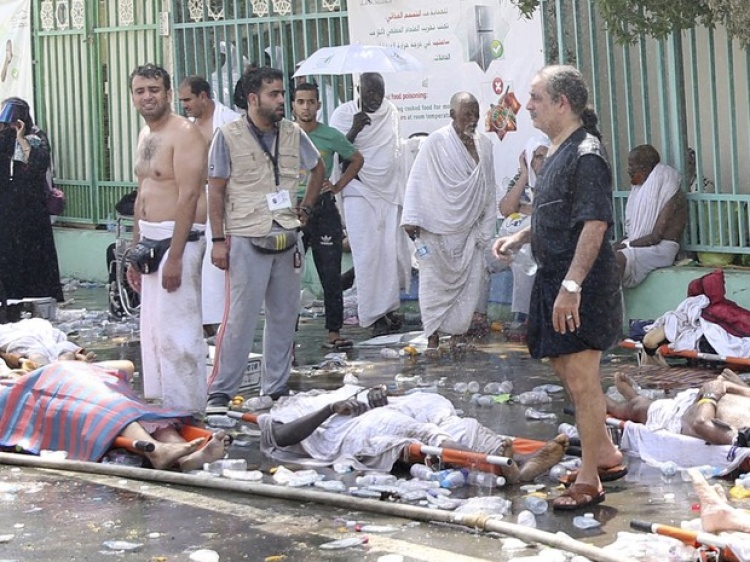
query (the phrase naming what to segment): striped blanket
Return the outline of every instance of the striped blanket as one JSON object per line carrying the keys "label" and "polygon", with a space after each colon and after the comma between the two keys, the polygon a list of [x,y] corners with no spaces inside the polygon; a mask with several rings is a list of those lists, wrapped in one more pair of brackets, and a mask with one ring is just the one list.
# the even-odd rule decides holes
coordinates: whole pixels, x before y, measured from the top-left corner
{"label": "striped blanket", "polygon": [[186,423],[190,421],[188,412],[168,410],[145,404],[130,388],[123,373],[79,361],[60,361],[43,367],[21,377],[8,386],[0,386],[0,446],[19,447],[30,453],[37,454],[42,450],[55,450],[66,451],[70,460],[97,461],[103,457],[115,439],[128,424],[135,421],[156,421],[168,418],[179,418]]}

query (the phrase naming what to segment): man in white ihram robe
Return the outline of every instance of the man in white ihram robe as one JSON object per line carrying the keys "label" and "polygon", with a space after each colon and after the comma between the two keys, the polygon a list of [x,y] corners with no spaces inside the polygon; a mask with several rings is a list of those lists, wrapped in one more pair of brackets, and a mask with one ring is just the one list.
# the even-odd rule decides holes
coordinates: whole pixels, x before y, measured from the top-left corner
{"label": "man in white ihram robe", "polygon": [[398,109],[384,96],[384,80],[378,73],[364,73],[361,78],[361,99],[343,104],[334,111],[329,124],[346,135],[364,157],[364,165],[357,175],[342,191],[344,214],[348,237],[351,247],[356,279],[359,324],[364,327],[372,326],[375,337],[398,329],[400,325],[394,314],[400,306],[400,290],[405,284],[403,263],[408,263],[408,240],[399,226],[405,179],[401,171]]}
{"label": "man in white ihram robe", "polygon": [[440,332],[453,335],[463,335],[468,329],[479,297],[484,265],[484,250],[489,243],[495,224],[495,183],[491,141],[475,131],[479,117],[479,106],[475,96],[461,91],[452,97],[450,113],[452,123],[432,133],[422,145],[408,179],[401,223],[410,235],[418,238],[417,247],[424,246],[419,264],[419,301],[424,330],[428,337],[428,347],[437,348]]}

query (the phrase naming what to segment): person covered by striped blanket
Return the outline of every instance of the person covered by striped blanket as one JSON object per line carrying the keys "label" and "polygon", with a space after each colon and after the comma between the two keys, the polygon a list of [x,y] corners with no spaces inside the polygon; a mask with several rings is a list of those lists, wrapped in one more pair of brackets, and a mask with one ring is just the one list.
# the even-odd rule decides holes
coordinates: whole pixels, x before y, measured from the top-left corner
{"label": "person covered by striped blanket", "polygon": [[143,453],[154,468],[192,470],[223,457],[226,451],[225,433],[220,431],[207,438],[203,437],[188,441],[180,435],[179,429],[193,420],[189,412],[162,408],[145,403],[131,388],[129,381],[133,373],[133,364],[128,361],[93,363],[77,361],[57,361],[22,375],[15,371],[0,379],[0,447],[20,449],[30,454],[39,454],[42,450],[65,451],[69,460],[99,461],[108,451],[118,436],[133,440],[143,440],[154,444],[154,451]]}

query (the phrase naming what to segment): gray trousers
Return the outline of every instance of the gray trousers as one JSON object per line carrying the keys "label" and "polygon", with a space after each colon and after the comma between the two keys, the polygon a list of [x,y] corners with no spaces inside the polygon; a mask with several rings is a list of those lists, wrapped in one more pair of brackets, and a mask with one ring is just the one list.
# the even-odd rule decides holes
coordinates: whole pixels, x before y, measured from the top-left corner
{"label": "gray trousers", "polygon": [[261,374],[261,394],[279,393],[286,390],[291,368],[293,346],[300,301],[301,268],[294,268],[294,254],[296,246],[282,252],[273,254],[262,253],[253,246],[249,238],[234,236],[230,240],[228,311],[217,342],[218,369],[212,376],[208,394],[223,394],[233,398],[241,385],[249,354],[252,348],[258,317],[265,301],[265,324],[263,336],[263,364]]}

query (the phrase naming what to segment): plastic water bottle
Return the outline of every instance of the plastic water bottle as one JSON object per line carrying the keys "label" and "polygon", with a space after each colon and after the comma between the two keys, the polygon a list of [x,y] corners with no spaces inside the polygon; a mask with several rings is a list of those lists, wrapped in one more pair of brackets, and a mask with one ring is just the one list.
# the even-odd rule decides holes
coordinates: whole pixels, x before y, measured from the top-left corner
{"label": "plastic water bottle", "polygon": [[578,438],[579,434],[576,426],[572,424],[566,423],[561,423],[558,428],[558,432],[565,435],[570,438]]}
{"label": "plastic water bottle", "polygon": [[467,471],[462,469],[463,470],[453,470],[443,478],[440,482],[441,487],[451,489],[465,486],[467,483]]}
{"label": "plastic water bottle", "polygon": [[435,472],[433,472],[429,477],[429,479],[435,481],[439,482],[443,480],[446,476],[452,472],[452,470],[450,469],[445,469]]}
{"label": "plastic water bottle", "polygon": [[469,473],[467,481],[469,485],[473,486],[489,488],[501,487],[506,484],[506,480],[503,476],[498,476],[492,473],[477,471],[473,471]]}
{"label": "plastic water bottle", "polygon": [[672,461],[668,461],[661,464],[660,469],[663,476],[667,477],[671,477],[677,474],[679,468],[677,464]]}
{"label": "plastic water bottle", "polygon": [[511,261],[514,264],[522,270],[524,274],[531,276],[535,275],[538,268],[537,264],[532,255],[530,244],[525,244],[514,254]]}
{"label": "plastic water bottle", "polygon": [[531,511],[525,510],[519,513],[517,517],[517,524],[528,527],[532,528],[536,528],[537,524],[535,515]]}
{"label": "plastic water bottle", "polygon": [[494,404],[494,400],[492,396],[490,395],[483,395],[478,398],[476,402],[478,406],[485,407],[492,407]]}
{"label": "plastic water bottle", "polygon": [[545,392],[541,391],[529,391],[520,394],[516,397],[515,401],[523,405],[534,405],[539,404],[548,403],[552,401],[551,397]]}
{"label": "plastic water bottle", "polygon": [[587,513],[582,516],[575,516],[573,520],[573,525],[577,528],[582,529],[586,529],[597,528],[602,524],[597,520],[595,519],[593,513]]}
{"label": "plastic water bottle", "polygon": [[420,237],[417,236],[414,241],[416,249],[415,253],[418,260],[428,259],[430,254],[429,249],[426,244],[422,241]]}
{"label": "plastic water bottle", "polygon": [[326,543],[320,545],[319,548],[323,550],[334,550],[350,548],[356,546],[368,543],[368,537],[364,535],[349,538],[341,539]]}
{"label": "plastic water bottle", "polygon": [[360,487],[378,485],[394,485],[397,481],[396,476],[388,474],[370,474],[368,475],[356,477],[356,485]]}
{"label": "plastic water bottle", "polygon": [[557,414],[550,412],[545,412],[531,408],[527,408],[525,411],[525,418],[533,420],[554,421],[558,420],[557,419]]}
{"label": "plastic water bottle", "polygon": [[470,381],[467,385],[467,391],[471,393],[478,393],[480,389],[480,384],[476,381]]}
{"label": "plastic water bottle", "polygon": [[410,473],[412,477],[421,480],[429,480],[434,473],[430,468],[423,464],[413,464],[410,469]]}
{"label": "plastic water bottle", "polygon": [[534,496],[528,496],[524,498],[524,506],[535,515],[539,515],[545,513],[548,508],[548,502],[542,498]]}
{"label": "plastic water bottle", "polygon": [[468,384],[463,382],[458,382],[454,384],[453,390],[457,393],[462,394],[466,393],[468,388]]}
{"label": "plastic water bottle", "polygon": [[497,382],[491,382],[486,384],[483,390],[484,394],[496,395],[501,393],[501,383]]}
{"label": "plastic water bottle", "polygon": [[556,464],[550,469],[549,474],[550,479],[556,482],[560,482],[569,472],[567,468],[561,464]]}

